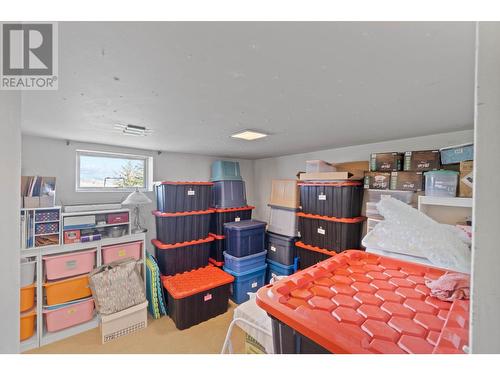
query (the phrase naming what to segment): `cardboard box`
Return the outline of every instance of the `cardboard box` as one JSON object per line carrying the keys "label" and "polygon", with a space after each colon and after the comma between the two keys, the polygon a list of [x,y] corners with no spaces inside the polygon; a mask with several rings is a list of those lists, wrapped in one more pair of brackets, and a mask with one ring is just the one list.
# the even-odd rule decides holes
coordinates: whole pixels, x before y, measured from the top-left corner
{"label": "cardboard box", "polygon": [[424,190],[424,179],[423,172],[413,171],[396,171],[391,173],[391,178],[390,189],[393,190],[414,191],[416,192]]}
{"label": "cardboard box", "polygon": [[391,174],[390,172],[365,172],[364,184],[364,188],[369,189],[377,189],[386,190],[390,188]]}
{"label": "cardboard box", "polygon": [[272,187],[271,191],[270,204],[277,206],[291,208],[299,208],[300,204],[299,202],[300,198],[300,194],[298,185],[297,180],[285,179],[279,180],[272,180]]}
{"label": "cardboard box", "polygon": [[342,180],[363,180],[364,176],[364,172],[369,169],[369,163],[366,161],[352,161],[354,162],[332,163],[335,168],[336,172],[309,173],[301,172],[297,172],[297,179],[304,181],[319,181]]}
{"label": "cardboard box", "polygon": [[403,164],[404,154],[396,152],[392,152],[388,153],[372,153],[370,157],[370,171],[387,171],[389,172],[402,170]]}
{"label": "cardboard box", "polygon": [[436,170],[440,169],[440,154],[439,150],[428,150],[424,151],[409,151],[405,152],[404,159],[404,171],[423,171]]}
{"label": "cardboard box", "polygon": [[460,163],[459,186],[458,197],[466,197],[471,198],[473,195],[473,161],[462,161]]}
{"label": "cardboard box", "polygon": [[35,197],[24,196],[23,199],[23,207],[26,208],[39,208],[40,206],[40,197],[37,196]]}

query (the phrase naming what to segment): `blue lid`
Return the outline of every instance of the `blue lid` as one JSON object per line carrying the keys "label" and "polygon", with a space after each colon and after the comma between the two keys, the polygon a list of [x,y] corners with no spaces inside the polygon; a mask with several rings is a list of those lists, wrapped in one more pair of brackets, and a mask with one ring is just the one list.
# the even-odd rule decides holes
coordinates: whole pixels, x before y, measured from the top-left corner
{"label": "blue lid", "polygon": [[256,220],[241,220],[243,221],[225,223],[223,228],[228,228],[236,230],[244,230],[261,228],[262,226],[264,229],[267,223],[262,221]]}
{"label": "blue lid", "polygon": [[228,273],[233,276],[238,277],[245,276],[254,273],[265,271],[267,267],[267,264],[263,264],[265,265],[261,266],[251,269],[247,271],[241,272],[236,272],[232,270],[225,267],[223,267],[224,272]]}
{"label": "blue lid", "polygon": [[278,262],[268,259],[267,258],[267,263],[271,266],[273,266],[281,268],[288,270],[293,270],[295,265],[294,264],[290,265],[284,265]]}

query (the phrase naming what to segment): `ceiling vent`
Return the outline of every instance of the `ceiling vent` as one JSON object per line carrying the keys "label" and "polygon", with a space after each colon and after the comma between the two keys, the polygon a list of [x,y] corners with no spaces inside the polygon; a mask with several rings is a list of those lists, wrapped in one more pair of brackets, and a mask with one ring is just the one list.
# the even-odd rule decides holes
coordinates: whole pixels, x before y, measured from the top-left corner
{"label": "ceiling vent", "polygon": [[153,132],[152,130],[145,127],[136,125],[128,124],[115,124],[114,129],[120,131],[122,134],[136,136],[146,136],[152,133]]}

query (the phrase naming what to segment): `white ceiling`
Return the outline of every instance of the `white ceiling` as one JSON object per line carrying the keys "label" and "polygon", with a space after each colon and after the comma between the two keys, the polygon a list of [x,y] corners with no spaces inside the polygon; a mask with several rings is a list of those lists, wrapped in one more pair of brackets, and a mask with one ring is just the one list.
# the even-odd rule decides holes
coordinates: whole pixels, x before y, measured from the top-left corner
{"label": "white ceiling", "polygon": [[[23,92],[23,129],[25,133],[49,137],[150,149],[248,158],[252,159],[473,128],[474,23],[446,23],[332,22],[324,23],[294,22],[235,22],[81,23],[59,23],[59,91]],[[146,137],[131,137],[118,134],[112,129],[116,122],[144,125],[154,129],[154,135]],[[229,135],[243,129],[252,129],[270,133],[269,137],[252,142],[230,139]]]}

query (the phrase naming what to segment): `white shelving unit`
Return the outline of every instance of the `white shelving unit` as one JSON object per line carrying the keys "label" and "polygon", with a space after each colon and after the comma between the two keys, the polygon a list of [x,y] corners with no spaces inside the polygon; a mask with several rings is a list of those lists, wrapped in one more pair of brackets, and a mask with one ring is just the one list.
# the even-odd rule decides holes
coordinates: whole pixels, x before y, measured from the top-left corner
{"label": "white shelving unit", "polygon": [[146,273],[145,266],[145,256],[146,252],[145,233],[138,233],[136,234],[128,234],[124,236],[116,238],[106,238],[101,240],[81,243],[77,243],[26,249],[20,250],[20,257],[33,257],[37,260],[36,271],[36,282],[37,286],[36,291],[36,330],[34,335],[30,338],[20,343],[20,350],[23,352],[64,339],[94,328],[98,327],[100,320],[98,314],[90,321],[56,332],[50,333],[45,331],[43,315],[43,308],[44,294],[43,285],[45,281],[42,258],[44,255],[61,254],[90,249],[97,249],[96,256],[96,267],[102,266],[102,248],[106,246],[138,241],[142,241],[142,270],[144,281]]}
{"label": "white shelving unit", "polygon": [[468,217],[472,217],[473,198],[447,197],[419,196],[418,201],[418,209],[438,222],[453,225],[460,222],[465,222]]}

